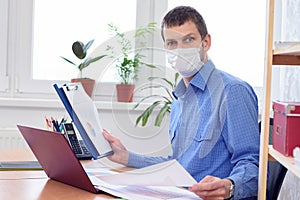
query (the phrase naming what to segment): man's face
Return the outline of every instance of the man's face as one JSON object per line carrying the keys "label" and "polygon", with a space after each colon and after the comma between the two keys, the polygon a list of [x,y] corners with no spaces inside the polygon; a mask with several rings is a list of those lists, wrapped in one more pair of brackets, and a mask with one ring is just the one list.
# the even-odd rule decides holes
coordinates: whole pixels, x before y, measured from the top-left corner
{"label": "man's face", "polygon": [[163,31],[164,36],[165,40],[164,47],[169,50],[172,50],[178,48],[197,48],[200,46],[201,42],[202,41],[201,36],[194,22],[190,21],[185,22],[182,26],[176,26],[168,28],[165,27]]}

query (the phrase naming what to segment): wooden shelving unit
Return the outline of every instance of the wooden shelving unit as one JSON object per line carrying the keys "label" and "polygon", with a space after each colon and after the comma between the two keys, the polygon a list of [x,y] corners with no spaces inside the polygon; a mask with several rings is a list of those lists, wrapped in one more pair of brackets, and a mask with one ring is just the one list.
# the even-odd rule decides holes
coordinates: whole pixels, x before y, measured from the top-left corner
{"label": "wooden shelving unit", "polygon": [[267,18],[268,16],[267,23],[266,41],[265,64],[264,91],[264,101],[262,113],[262,124],[260,150],[259,172],[258,199],[261,200],[266,200],[267,170],[268,161],[269,157],[271,157],[279,162],[283,165],[289,170],[294,173],[300,178],[300,169],[294,163],[294,159],[290,157],[285,156],[273,149],[273,147],[268,145],[269,143],[269,125],[271,102],[271,91],[272,69],[272,65],[300,65],[300,42],[283,42],[277,43],[273,46],[274,17],[274,0],[269,0],[267,7]]}

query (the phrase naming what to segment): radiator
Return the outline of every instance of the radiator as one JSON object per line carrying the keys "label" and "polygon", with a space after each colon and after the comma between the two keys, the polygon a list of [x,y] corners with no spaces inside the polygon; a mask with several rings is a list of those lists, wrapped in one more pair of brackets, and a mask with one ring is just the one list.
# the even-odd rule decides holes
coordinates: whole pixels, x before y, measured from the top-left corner
{"label": "radiator", "polygon": [[0,129],[0,149],[22,149],[29,148],[27,144],[22,136],[17,129],[10,128],[12,129],[6,128],[2,128],[4,129]]}

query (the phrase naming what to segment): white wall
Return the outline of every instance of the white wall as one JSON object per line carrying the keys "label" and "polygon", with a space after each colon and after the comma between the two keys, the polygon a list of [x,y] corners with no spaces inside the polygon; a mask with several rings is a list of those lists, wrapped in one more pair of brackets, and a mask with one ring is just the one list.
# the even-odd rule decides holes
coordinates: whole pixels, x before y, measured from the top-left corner
{"label": "white wall", "polygon": [[[167,156],[170,152],[168,129],[169,129],[167,120],[164,121],[160,127],[149,126],[145,127],[135,127],[135,120],[138,115],[147,106],[144,104],[138,109],[133,111],[132,109],[134,104],[111,102],[96,102],[96,104],[103,127],[112,132],[115,136],[120,138],[128,149],[138,153],[153,155],[160,155]],[[50,117],[57,117],[58,119],[64,116],[68,116],[61,103],[57,100],[26,99],[6,98],[0,98],[0,138],[6,137],[10,134],[15,136],[20,135],[17,129],[16,125],[19,124],[42,128],[46,128],[45,121],[45,116]]]}

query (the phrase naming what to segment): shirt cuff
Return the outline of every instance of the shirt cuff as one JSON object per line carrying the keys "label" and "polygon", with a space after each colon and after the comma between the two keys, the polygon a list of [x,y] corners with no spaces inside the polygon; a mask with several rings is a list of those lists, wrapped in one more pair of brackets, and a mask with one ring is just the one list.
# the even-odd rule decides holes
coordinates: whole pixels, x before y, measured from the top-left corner
{"label": "shirt cuff", "polygon": [[145,166],[143,166],[144,160],[144,156],[131,152],[129,152],[129,157],[127,166],[129,167],[140,168]]}
{"label": "shirt cuff", "polygon": [[233,176],[235,175],[227,177],[227,179],[231,180],[234,184],[234,194],[233,192],[234,199],[237,199],[242,197],[243,191],[243,187],[241,187],[242,180],[237,176]]}

